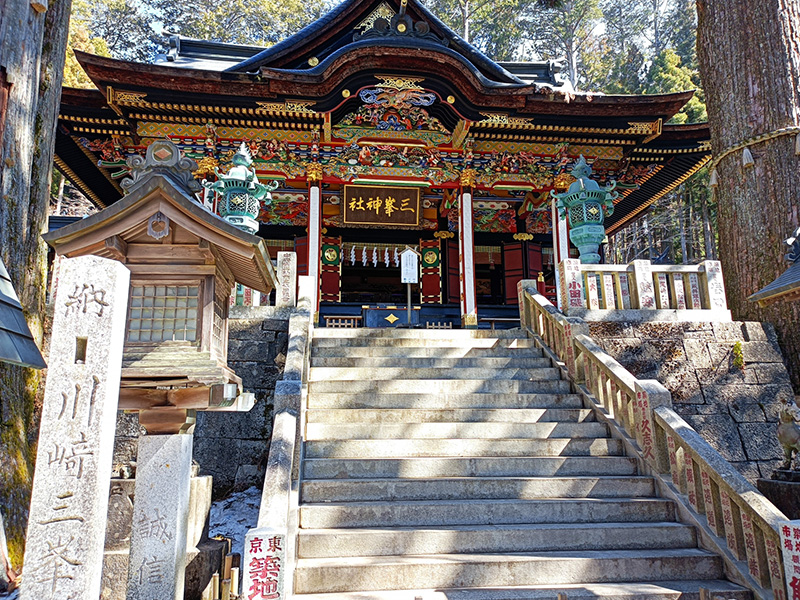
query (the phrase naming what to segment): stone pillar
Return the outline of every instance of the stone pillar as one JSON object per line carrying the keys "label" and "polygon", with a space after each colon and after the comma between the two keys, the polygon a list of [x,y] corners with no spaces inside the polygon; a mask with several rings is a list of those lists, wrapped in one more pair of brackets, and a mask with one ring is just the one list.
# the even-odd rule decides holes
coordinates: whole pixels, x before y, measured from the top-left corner
{"label": "stone pillar", "polygon": [[651,265],[650,260],[635,260],[629,265],[633,268],[634,290],[638,305],[632,308],[643,310],[656,309],[655,293],[654,289]]}
{"label": "stone pillar", "polygon": [[665,440],[657,439],[654,424],[654,410],[661,406],[672,407],[672,400],[670,392],[656,380],[641,380],[637,379],[635,383],[636,398],[634,409],[635,435],[644,459],[660,473],[669,472],[669,458]]}
{"label": "stone pillar", "polygon": [[701,263],[704,268],[706,274],[707,290],[707,295],[709,303],[709,309],[714,310],[727,310],[727,303],[724,285],[722,269],[720,261],[708,260]]}
{"label": "stone pillar", "polygon": [[[127,600],[183,600],[184,591],[193,435],[184,432],[161,435],[144,435],[139,437],[129,560]],[[191,431],[195,411],[175,411],[170,412],[180,413],[184,418],[184,431]]]}
{"label": "stone pillar", "polygon": [[294,307],[297,302],[297,256],[295,252],[278,252],[277,257],[277,275],[279,282],[279,286],[276,292],[276,307]]}
{"label": "stone pillar", "polygon": [[478,326],[477,315],[474,258],[474,242],[472,196],[471,188],[464,187],[461,196],[459,208],[460,212],[460,221],[459,225],[460,235],[460,269],[461,291],[461,313],[462,327],[474,329]]}
{"label": "stone pillar", "polygon": [[800,520],[793,520],[781,523],[780,530],[780,541],[782,550],[785,581],[788,598],[793,600],[800,592],[800,573],[795,572],[795,566],[800,564],[800,550],[797,545],[797,542],[800,537]]}
{"label": "stone pillar", "polygon": [[25,580],[21,590],[21,600],[97,599],[100,594],[106,520],[128,296],[130,273],[120,262],[93,256],[62,260],[55,304],[47,382],[45,390],[25,555]]}
{"label": "stone pillar", "polygon": [[321,184],[319,181],[309,181],[309,207],[308,230],[308,275],[314,280],[316,293],[312,297],[312,308],[311,306],[312,319],[315,324],[318,323],[320,275],[320,233],[322,213]]}
{"label": "stone pillar", "polygon": [[562,312],[569,314],[570,309],[582,309],[586,307],[584,285],[584,281],[580,268],[580,259],[564,259],[558,265],[558,270],[560,286],[559,287],[559,296]]}
{"label": "stone pillar", "polygon": [[[569,259],[569,246],[567,222],[566,218],[560,218],[556,199],[552,199],[551,207],[554,265],[559,266],[563,260]],[[560,294],[557,296],[558,302],[558,308],[563,311],[568,307],[566,301]],[[560,271],[556,268],[556,283],[557,289],[561,289]]]}

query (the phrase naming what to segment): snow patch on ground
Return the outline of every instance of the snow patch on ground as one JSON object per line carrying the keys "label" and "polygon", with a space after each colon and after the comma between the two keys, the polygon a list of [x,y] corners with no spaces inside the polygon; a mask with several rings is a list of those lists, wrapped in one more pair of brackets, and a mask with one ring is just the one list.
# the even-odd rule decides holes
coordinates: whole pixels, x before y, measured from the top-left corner
{"label": "snow patch on ground", "polygon": [[244,540],[248,530],[257,526],[261,495],[261,490],[254,486],[246,490],[234,493],[213,503],[211,507],[209,518],[209,536],[222,535],[233,539],[232,552],[238,553],[243,556]]}

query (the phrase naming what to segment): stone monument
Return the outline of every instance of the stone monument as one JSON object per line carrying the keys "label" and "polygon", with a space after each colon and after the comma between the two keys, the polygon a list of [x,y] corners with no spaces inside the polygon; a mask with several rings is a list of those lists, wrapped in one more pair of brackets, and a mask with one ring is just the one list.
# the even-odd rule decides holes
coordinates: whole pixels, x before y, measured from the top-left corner
{"label": "stone monument", "polygon": [[793,520],[800,519],[800,470],[793,468],[793,462],[800,453],[800,409],[792,402],[783,402],[779,411],[780,421],[776,433],[779,441],[784,451],[784,462],[780,468],[774,469],[770,479],[758,478],[757,487],[776,507]]}
{"label": "stone monument", "polygon": [[[194,194],[201,188],[191,175],[197,164],[183,157],[170,140],[157,140],[148,147],[146,157],[130,157],[131,178],[121,182],[128,194],[111,207],[43,236],[60,254],[68,257],[99,254],[125,264],[132,274],[127,323],[124,309],[127,299],[122,300],[122,313],[116,335],[122,360],[110,363],[116,372],[118,408],[137,412],[147,435],[140,436],[135,485],[127,597],[131,600],[179,600],[183,598],[193,430],[196,411],[249,411],[255,401],[252,393],[242,393],[241,378],[227,366],[229,296],[236,282],[267,294],[276,286],[276,278],[264,240],[244,231],[209,211]],[[109,447],[102,455],[109,460],[102,486],[93,495],[104,504],[93,519],[105,523],[116,404],[105,430]],[[93,280],[67,285],[87,298],[79,307],[86,314],[88,302],[105,301]],[[76,383],[75,396],[95,393],[91,381]],[[79,359],[80,337],[76,348],[57,348],[58,355]],[[96,600],[100,594],[92,589],[89,595],[76,597]],[[103,531],[99,532],[98,547],[102,554]],[[76,410],[65,399],[63,411]],[[57,444],[73,438],[62,434]],[[68,284],[62,279],[59,290]],[[57,371],[55,381],[63,380]],[[43,472],[49,467],[36,465]],[[55,595],[59,600],[70,595]]]}
{"label": "stone monument", "polygon": [[119,262],[94,256],[87,256],[63,261],[55,304],[48,375],[45,391],[25,554],[25,581],[21,591],[21,600],[96,600],[100,594],[109,482],[111,467],[130,276],[129,270]]}

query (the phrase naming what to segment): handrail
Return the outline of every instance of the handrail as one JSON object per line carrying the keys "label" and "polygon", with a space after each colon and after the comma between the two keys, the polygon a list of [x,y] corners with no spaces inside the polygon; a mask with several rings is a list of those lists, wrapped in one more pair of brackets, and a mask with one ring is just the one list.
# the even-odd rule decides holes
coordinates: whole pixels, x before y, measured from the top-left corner
{"label": "handrail", "polygon": [[566,317],[538,292],[535,281],[525,280],[519,283],[521,326],[543,344],[550,347],[579,388],[606,422],[624,432],[628,447],[639,455],[647,471],[655,477],[661,490],[678,502],[683,516],[695,522],[704,534],[700,539],[721,554],[731,578],[751,589],[757,597],[766,600],[786,600],[786,591],[780,532],[788,518],[754,487],[673,410],[671,393],[657,380],[639,380],[607,353],[588,334],[588,324],[577,318]]}
{"label": "handrail", "polygon": [[282,380],[277,381],[274,396],[274,418],[257,526],[246,533],[242,570],[243,588],[246,596],[248,590],[270,589],[269,594],[275,594],[282,600],[291,596],[294,566],[296,557],[297,502],[301,441],[301,427],[307,388],[310,348],[313,332],[311,324],[311,295],[313,291],[313,282],[309,276],[299,277],[299,296],[297,308],[290,317],[288,347]]}
{"label": "handrail", "polygon": [[[562,305],[566,315],[580,317],[591,315],[592,320],[613,319],[636,320],[640,318],[663,320],[688,320],[731,321],[725,294],[722,270],[719,261],[705,261],[697,265],[655,265],[647,260],[636,260],[628,265],[600,264],[582,264],[578,259],[565,259],[558,266],[563,298]],[[640,315],[630,311],[641,311]]]}

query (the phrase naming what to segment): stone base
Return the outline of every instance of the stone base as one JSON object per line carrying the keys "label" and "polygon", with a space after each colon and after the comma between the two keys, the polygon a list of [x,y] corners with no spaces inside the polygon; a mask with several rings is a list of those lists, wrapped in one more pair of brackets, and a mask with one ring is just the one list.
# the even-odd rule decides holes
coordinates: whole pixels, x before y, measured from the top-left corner
{"label": "stone base", "polygon": [[[185,572],[184,593],[184,600],[201,600],[203,592],[211,580],[213,574],[222,571],[227,544],[224,540],[207,539],[199,543],[196,549],[187,553],[187,564]],[[104,553],[102,591],[100,600],[126,600],[127,594],[128,564],[128,550],[107,551]]]}
{"label": "stone base", "polygon": [[[191,477],[187,542],[187,564],[185,574],[184,600],[200,600],[213,574],[221,570],[226,548],[226,542],[207,539],[207,526],[211,500],[212,477],[208,476]],[[126,600],[130,536],[132,523],[135,479],[120,479],[112,478],[106,536],[106,545],[103,557],[103,569],[100,600]]]}
{"label": "stone base", "polygon": [[203,591],[207,588],[214,573],[222,573],[227,546],[227,542],[223,540],[207,539],[198,544],[196,550],[188,553],[184,587],[184,600],[202,600]]}
{"label": "stone base", "polygon": [[[789,520],[795,520],[800,519],[800,478],[796,481],[782,481],[774,479],[760,479],[757,480],[757,487],[774,505],[786,515]],[[800,477],[800,473],[794,472],[788,473],[794,473],[793,477]],[[779,471],[785,470],[776,470],[776,474]]]}

